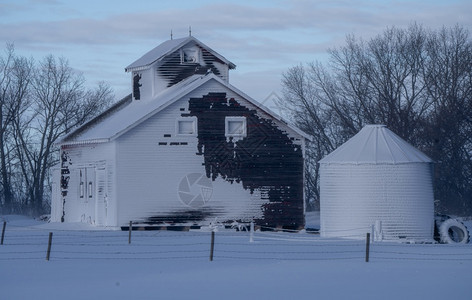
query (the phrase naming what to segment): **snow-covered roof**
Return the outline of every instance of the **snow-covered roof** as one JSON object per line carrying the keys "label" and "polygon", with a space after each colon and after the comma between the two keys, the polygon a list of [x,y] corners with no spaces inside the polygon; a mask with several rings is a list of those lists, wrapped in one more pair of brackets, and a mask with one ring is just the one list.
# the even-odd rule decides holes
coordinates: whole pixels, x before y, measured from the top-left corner
{"label": "snow-covered roof", "polygon": [[76,144],[106,142],[114,139],[126,132],[194,90],[210,80],[215,80],[238,95],[250,102],[274,118],[284,123],[291,129],[305,138],[311,139],[311,137],[299,129],[287,123],[279,116],[242,92],[233,86],[225,82],[212,72],[204,75],[194,75],[164,90],[153,99],[146,101],[132,101],[124,107],[111,113],[103,113],[104,117],[98,119],[94,122],[90,122],[72,132],[63,138],[59,143],[64,145],[67,144]]}
{"label": "snow-covered roof", "polygon": [[156,47],[145,54],[140,58],[125,68],[126,72],[137,70],[142,70],[148,68],[152,64],[157,61],[161,60],[169,54],[181,48],[190,42],[193,42],[205,49],[228,65],[230,69],[234,69],[237,66],[231,62],[224,57],[213,50],[192,36],[178,39],[172,39],[164,42]]}
{"label": "snow-covered roof", "polygon": [[411,163],[416,162],[431,163],[432,161],[429,157],[408,143],[390,130],[384,125],[366,125],[362,130],[331,153],[319,161],[319,163],[338,163],[361,164],[388,164]]}

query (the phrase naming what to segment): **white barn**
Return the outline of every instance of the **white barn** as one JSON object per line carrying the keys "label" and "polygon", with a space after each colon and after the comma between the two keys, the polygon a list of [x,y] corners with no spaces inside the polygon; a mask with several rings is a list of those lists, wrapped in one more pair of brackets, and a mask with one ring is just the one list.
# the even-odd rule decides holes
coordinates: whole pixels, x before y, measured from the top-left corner
{"label": "white barn", "polygon": [[194,37],[166,41],[141,57],[124,70],[131,73],[132,94],[118,102],[108,110],[60,140],[61,164],[55,169],[51,218],[54,222],[84,222],[99,226],[117,227],[125,226],[131,221],[142,224],[167,226],[176,224],[191,225],[203,225],[216,220],[223,223],[255,221],[258,225],[294,228],[304,227],[304,151],[306,134],[285,122],[269,110],[233,86],[229,84],[229,72],[235,65]]}
{"label": "white barn", "polygon": [[356,135],[320,161],[320,225],[321,235],[327,237],[366,238],[366,233],[371,231],[374,225],[374,235],[377,240],[404,240],[431,241],[433,237],[434,219],[432,172],[432,160],[399,137],[383,125],[367,125]]}

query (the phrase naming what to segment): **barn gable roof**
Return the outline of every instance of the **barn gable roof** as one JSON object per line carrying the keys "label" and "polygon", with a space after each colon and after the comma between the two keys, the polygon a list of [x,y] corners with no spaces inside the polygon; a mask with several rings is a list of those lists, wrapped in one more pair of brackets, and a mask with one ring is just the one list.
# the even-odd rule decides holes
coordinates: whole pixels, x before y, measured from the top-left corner
{"label": "barn gable roof", "polygon": [[125,68],[126,72],[132,71],[143,70],[148,68],[154,63],[163,59],[168,55],[179,49],[192,42],[196,44],[205,49],[220,60],[229,66],[230,70],[236,68],[236,65],[228,60],[224,57],[216,52],[206,45],[201,42],[193,36],[188,36],[190,37],[169,40],[159,45],[145,54],[134,62]]}
{"label": "barn gable roof", "polygon": [[416,162],[429,163],[433,162],[430,158],[407,142],[391,131],[384,125],[366,125],[361,131],[328,155],[319,161],[320,164],[336,163],[357,164],[389,164],[412,163]]}
{"label": "barn gable roof", "polygon": [[274,118],[284,123],[289,128],[306,139],[311,139],[311,137],[296,127],[291,125],[284,121],[281,117],[230,84],[225,82],[220,78],[212,73],[202,75],[194,75],[163,91],[154,98],[149,101],[125,101],[126,97],[118,108],[114,107],[102,114],[98,117],[73,131],[57,143],[64,145],[73,144],[81,144],[105,142],[113,140],[125,133],[191,92],[202,85],[212,80],[216,81],[230,90],[243,98]]}

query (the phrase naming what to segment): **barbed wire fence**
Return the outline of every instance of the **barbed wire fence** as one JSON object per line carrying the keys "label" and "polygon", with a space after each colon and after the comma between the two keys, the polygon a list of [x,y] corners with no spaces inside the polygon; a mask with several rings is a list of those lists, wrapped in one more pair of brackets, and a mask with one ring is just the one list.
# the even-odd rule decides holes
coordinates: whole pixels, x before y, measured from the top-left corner
{"label": "barbed wire fence", "polygon": [[[55,261],[66,260],[208,260],[212,251],[210,260],[282,260],[331,261],[335,260],[372,261],[406,260],[411,261],[472,261],[472,248],[471,244],[447,245],[430,243],[418,244],[409,244],[394,242],[371,242],[369,237],[365,240],[347,238],[326,238],[312,233],[288,232],[278,231],[274,228],[265,228],[261,230],[240,231],[226,229],[210,230],[198,230],[185,232],[163,231],[132,231],[133,238],[130,244],[127,231],[76,230],[51,230],[35,227],[8,225],[4,224],[0,249],[0,261],[17,260],[43,260],[48,258]],[[214,244],[211,243],[211,231],[214,231]],[[48,236],[52,238],[51,245],[48,245]]]}

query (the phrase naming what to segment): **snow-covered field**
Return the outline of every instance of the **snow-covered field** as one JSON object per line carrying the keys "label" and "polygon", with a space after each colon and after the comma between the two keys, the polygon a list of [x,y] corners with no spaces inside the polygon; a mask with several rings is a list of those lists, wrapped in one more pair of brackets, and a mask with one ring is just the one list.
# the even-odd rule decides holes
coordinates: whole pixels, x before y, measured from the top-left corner
{"label": "snow-covered field", "polygon": [[[5,216],[0,218],[7,221],[4,244],[0,246],[0,299],[360,299],[472,299],[472,245],[408,244],[381,242],[370,244],[370,262],[365,263],[365,241],[321,238],[317,235],[306,233],[255,232],[254,241],[250,242],[249,233],[230,230],[219,230],[215,235],[214,261],[209,261],[211,233],[204,230],[185,232],[161,231],[132,231],[132,243],[128,245],[128,232],[96,229],[82,224],[61,224],[47,223],[17,216]],[[49,232],[53,232],[50,261],[45,261]],[[316,217],[308,220],[309,225],[316,226]]]}

